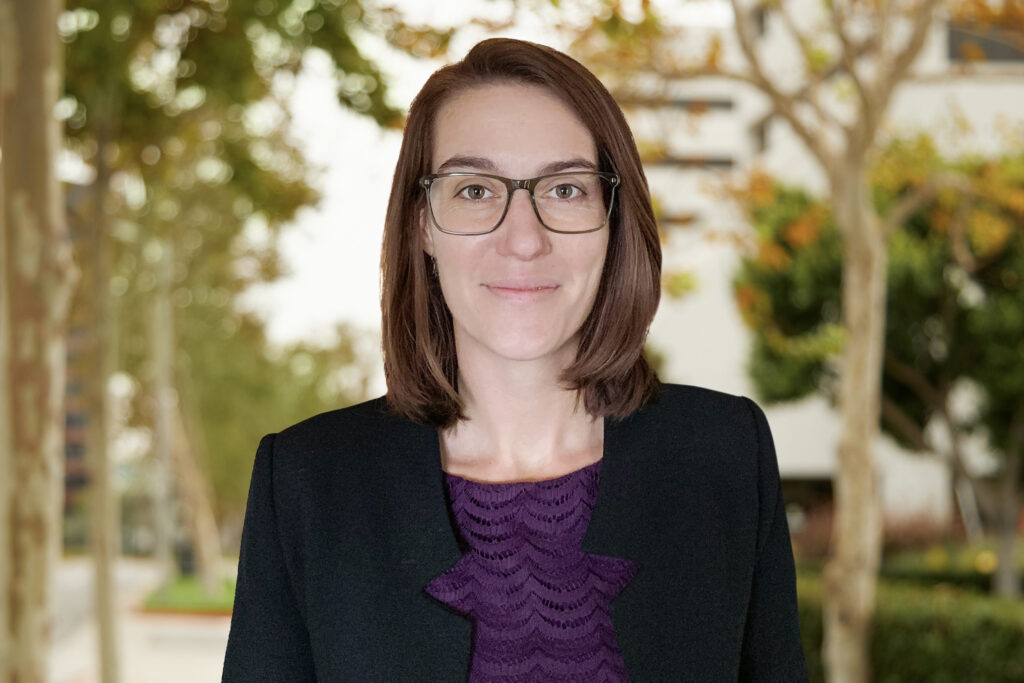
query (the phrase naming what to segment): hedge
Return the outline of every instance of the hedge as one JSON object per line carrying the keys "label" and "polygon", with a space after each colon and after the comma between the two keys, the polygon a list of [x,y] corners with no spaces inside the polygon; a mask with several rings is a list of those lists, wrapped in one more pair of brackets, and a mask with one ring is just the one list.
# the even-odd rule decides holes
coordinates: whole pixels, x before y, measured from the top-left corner
{"label": "hedge", "polygon": [[[927,681],[931,683],[1021,683],[1024,679],[1024,601],[1008,601],[940,585],[930,588],[880,580],[871,639],[872,680],[878,683],[894,683]],[[821,584],[820,575],[802,571],[798,575],[798,597],[803,645],[811,681],[825,681],[821,657],[822,637]]]}

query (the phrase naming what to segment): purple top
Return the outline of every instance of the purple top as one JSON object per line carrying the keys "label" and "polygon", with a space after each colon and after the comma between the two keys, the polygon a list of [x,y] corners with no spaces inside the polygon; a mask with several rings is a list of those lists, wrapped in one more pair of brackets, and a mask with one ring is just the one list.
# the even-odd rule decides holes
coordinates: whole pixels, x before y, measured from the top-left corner
{"label": "purple top", "polygon": [[629,681],[608,611],[609,602],[634,578],[638,566],[631,560],[583,553],[581,545],[597,495],[601,460],[572,472],[544,481],[498,483],[476,482],[445,472],[452,508],[467,550],[458,562],[426,585],[425,592],[473,620],[475,626],[469,681]]}

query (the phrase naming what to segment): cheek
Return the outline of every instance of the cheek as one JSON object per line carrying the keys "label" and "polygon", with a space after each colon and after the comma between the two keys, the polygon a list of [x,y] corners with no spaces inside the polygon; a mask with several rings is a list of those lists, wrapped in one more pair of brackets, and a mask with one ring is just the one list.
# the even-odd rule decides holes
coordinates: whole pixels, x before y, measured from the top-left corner
{"label": "cheek", "polygon": [[591,285],[596,289],[597,285],[600,281],[607,256],[608,241],[606,237],[590,248],[588,256],[585,260],[585,265],[580,265],[581,269],[587,270]]}
{"label": "cheek", "polygon": [[480,277],[478,266],[480,262],[480,255],[474,253],[471,245],[454,245],[446,241],[434,240],[434,251],[442,292],[450,306],[459,299],[466,297]]}

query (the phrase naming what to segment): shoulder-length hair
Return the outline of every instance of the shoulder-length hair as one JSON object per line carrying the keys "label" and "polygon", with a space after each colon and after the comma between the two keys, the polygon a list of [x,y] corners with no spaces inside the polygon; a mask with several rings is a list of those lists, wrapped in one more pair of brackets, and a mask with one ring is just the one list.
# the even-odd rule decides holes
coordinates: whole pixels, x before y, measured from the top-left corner
{"label": "shoulder-length hair", "polygon": [[452,319],[423,243],[419,226],[426,199],[418,179],[431,172],[435,119],[442,106],[456,94],[475,87],[503,82],[541,86],[564,102],[589,131],[596,144],[600,170],[618,172],[621,180],[609,227],[609,241],[602,276],[591,312],[582,325],[576,359],[558,378],[567,389],[576,390],[588,414],[623,418],[657,397],[659,380],[644,358],[643,345],[660,297],[661,255],[659,238],[646,179],[633,136],[618,105],[600,81],[577,61],[550,47],[519,40],[497,38],[480,41],[461,61],[439,69],[426,82],[411,105],[395,172],[386,216],[381,263],[382,344],[388,401],[393,411],[420,422],[446,428],[465,418],[457,386],[457,361]]}

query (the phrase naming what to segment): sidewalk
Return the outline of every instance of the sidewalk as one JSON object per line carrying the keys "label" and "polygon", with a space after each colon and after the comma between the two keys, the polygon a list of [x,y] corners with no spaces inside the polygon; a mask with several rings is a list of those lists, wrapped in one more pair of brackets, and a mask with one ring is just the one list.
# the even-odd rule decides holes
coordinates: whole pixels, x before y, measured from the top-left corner
{"label": "sidewalk", "polygon": [[[148,614],[137,609],[144,597],[157,583],[156,565],[146,560],[120,559],[117,564],[119,661],[121,683],[218,683],[220,678],[231,617]],[[92,591],[92,570],[86,559],[64,561],[59,571],[57,594],[57,623],[61,622],[65,612],[82,612],[76,623],[55,629],[58,635],[51,654],[49,683],[99,683],[97,632],[90,602],[83,607],[71,604],[81,595],[72,597],[77,590]]]}

